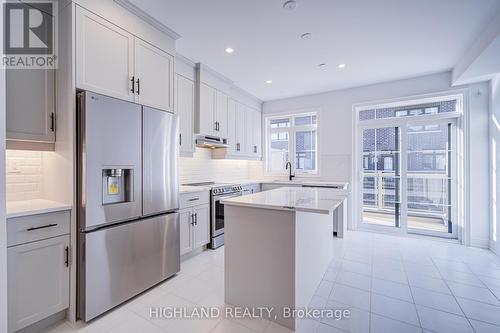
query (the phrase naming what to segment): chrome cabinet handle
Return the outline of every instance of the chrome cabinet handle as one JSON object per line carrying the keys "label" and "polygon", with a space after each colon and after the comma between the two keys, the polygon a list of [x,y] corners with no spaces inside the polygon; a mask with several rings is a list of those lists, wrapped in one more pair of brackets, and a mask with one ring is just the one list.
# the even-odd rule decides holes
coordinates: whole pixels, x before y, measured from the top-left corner
{"label": "chrome cabinet handle", "polygon": [[195,225],[197,225],[198,218],[197,217],[197,213],[195,213]]}
{"label": "chrome cabinet handle", "polygon": [[195,214],[191,214],[191,225],[194,226],[195,224]]}
{"label": "chrome cabinet handle", "polygon": [[27,232],[46,228],[54,227],[58,225],[59,224],[50,224],[46,225],[37,227],[31,227],[27,229],[26,230]]}
{"label": "chrome cabinet handle", "polygon": [[132,78],[130,80],[132,84],[131,91],[133,93],[135,93],[135,76],[132,76]]}
{"label": "chrome cabinet handle", "polygon": [[139,96],[140,92],[140,80],[138,77],[136,81],[137,85],[137,93]]}
{"label": "chrome cabinet handle", "polygon": [[188,199],[188,201],[193,202],[191,201],[196,201],[200,199],[199,197],[195,197],[195,198]]}

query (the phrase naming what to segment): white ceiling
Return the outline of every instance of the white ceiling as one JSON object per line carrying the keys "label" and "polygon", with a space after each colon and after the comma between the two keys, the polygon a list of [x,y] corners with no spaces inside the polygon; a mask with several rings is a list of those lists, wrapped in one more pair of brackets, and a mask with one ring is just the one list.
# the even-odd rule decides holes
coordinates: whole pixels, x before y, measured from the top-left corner
{"label": "white ceiling", "polygon": [[[451,69],[488,23],[500,9],[500,0],[297,0],[298,6],[293,12],[282,9],[283,0],[130,0],[158,20],[183,36],[177,41],[177,52],[196,62],[201,62],[234,81],[236,85],[264,101],[370,84],[422,75]],[[312,33],[312,40],[302,40],[299,36],[306,32]],[[226,54],[224,49],[230,46],[236,50],[232,55]],[[343,71],[336,68],[339,63],[346,63],[347,67]],[[319,63],[326,63],[327,67],[319,68]],[[270,86],[264,82],[269,79],[273,81]]]}

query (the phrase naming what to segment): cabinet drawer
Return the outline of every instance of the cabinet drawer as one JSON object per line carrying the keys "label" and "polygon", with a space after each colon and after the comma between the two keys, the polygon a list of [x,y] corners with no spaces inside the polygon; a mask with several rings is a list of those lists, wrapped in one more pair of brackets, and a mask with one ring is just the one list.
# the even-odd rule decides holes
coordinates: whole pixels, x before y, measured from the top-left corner
{"label": "cabinet drawer", "polygon": [[184,193],[180,195],[180,209],[182,209],[199,205],[208,204],[209,202],[209,191],[204,191],[202,192],[201,192]]}
{"label": "cabinet drawer", "polygon": [[70,210],[50,213],[12,218],[7,219],[7,247],[63,235],[70,233]]}

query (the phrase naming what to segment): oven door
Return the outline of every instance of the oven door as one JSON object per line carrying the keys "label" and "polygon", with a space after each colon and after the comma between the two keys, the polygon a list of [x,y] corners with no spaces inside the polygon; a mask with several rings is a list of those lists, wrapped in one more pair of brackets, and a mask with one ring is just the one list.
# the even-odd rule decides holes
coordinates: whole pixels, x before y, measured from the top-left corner
{"label": "oven door", "polygon": [[220,202],[225,199],[240,196],[242,195],[241,191],[236,193],[225,195],[219,195],[213,196],[212,206],[211,227],[211,236],[214,237],[218,236],[224,233],[224,205]]}

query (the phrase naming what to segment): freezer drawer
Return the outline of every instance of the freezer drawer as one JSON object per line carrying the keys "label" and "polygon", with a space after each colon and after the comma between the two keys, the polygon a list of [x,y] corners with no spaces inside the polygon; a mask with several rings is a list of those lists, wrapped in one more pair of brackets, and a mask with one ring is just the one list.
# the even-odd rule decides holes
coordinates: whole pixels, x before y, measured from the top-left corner
{"label": "freezer drawer", "polygon": [[86,321],[90,320],[180,271],[179,216],[178,212],[151,218],[139,220],[87,233],[81,233],[82,241],[81,249],[83,256],[80,257],[81,263],[79,294],[79,317]]}

